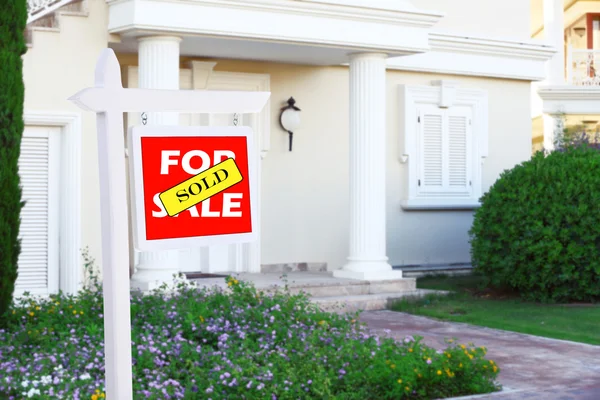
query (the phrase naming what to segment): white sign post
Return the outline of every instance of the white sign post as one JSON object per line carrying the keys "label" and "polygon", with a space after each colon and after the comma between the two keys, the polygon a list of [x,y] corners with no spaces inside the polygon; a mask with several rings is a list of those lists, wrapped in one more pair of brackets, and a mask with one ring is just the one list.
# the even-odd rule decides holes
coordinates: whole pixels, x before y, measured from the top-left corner
{"label": "white sign post", "polygon": [[267,92],[209,91],[179,90],[126,89],[122,87],[120,65],[112,49],[104,49],[100,56],[95,70],[95,87],[82,90],[69,99],[83,109],[95,112],[97,116],[97,128],[100,186],[104,312],[106,396],[111,400],[133,400],[132,385],[131,329],[130,305],[128,217],[124,151],[125,147],[123,112],[170,112],[223,113],[256,113],[261,111],[271,95]]}

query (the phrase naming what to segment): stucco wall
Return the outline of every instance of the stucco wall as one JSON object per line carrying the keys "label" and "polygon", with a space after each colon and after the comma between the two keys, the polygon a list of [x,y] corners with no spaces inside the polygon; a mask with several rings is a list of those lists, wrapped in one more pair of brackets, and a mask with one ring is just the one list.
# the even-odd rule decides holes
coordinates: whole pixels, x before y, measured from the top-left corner
{"label": "stucco wall", "polygon": [[493,36],[522,39],[530,37],[530,5],[528,0],[507,0],[500,2],[496,2],[489,0],[413,0],[412,2],[415,6],[423,9],[443,12],[445,15],[439,23],[434,26],[434,30],[453,31],[460,33],[465,33],[487,37]]}
{"label": "stucco wall", "polygon": [[89,1],[88,6],[89,16],[62,16],[60,20],[60,32],[34,32],[33,45],[24,56],[25,112],[38,112],[79,113],[82,121],[81,191],[81,241],[82,247],[89,247],[90,253],[99,263],[101,259],[100,240],[99,189],[95,114],[88,112],[84,112],[66,99],[85,87],[94,86],[94,72],[97,58],[103,48],[107,46],[107,27],[106,3],[102,1]]}
{"label": "stucco wall", "polygon": [[[263,162],[262,247],[264,264],[296,262],[327,262],[330,269],[341,268],[348,254],[349,177],[348,134],[348,70],[344,67],[311,67],[229,61],[219,61],[215,70],[261,73],[271,74],[272,107],[271,150]],[[530,113],[530,88],[527,82],[388,71],[387,188],[387,243],[390,262],[395,265],[420,263],[461,262],[470,260],[467,233],[472,221],[472,211],[402,211],[400,204],[405,188],[405,165],[400,163],[398,142],[403,134],[398,114],[398,83],[427,84],[436,79],[452,79],[466,86],[488,90],[489,97],[489,155],[483,167],[484,190],[488,189],[502,171],[530,157],[532,124]],[[288,152],[287,134],[278,126],[276,117],[280,106],[293,95],[302,111],[302,126],[295,135],[293,152]]]}
{"label": "stucco wall", "polygon": [[[297,262],[327,262],[330,269],[341,268],[348,253],[349,178],[348,135],[348,70],[344,67],[316,67],[216,59],[219,71],[269,73],[271,77],[272,103],[271,150],[263,162],[262,213],[262,263],[267,264]],[[403,212],[400,205],[405,185],[405,166],[399,162],[398,142],[402,133],[399,125],[397,85],[401,83],[429,84],[430,80],[446,78],[489,91],[489,156],[484,165],[484,189],[488,188],[502,171],[529,157],[531,152],[531,119],[529,83],[502,80],[388,71],[387,221],[388,253],[391,263],[397,265],[417,263],[460,262],[469,260],[468,232],[472,219],[472,212]],[[105,2],[89,2],[90,17],[63,17],[60,33],[36,34],[34,45],[25,56],[26,110],[72,112],[81,113],[83,125],[82,160],[82,246],[89,246],[93,256],[101,262],[99,199],[95,115],[80,110],[65,99],[84,87],[93,86],[94,69],[98,54],[107,44]],[[477,34],[525,37],[516,27],[522,26],[526,35],[527,23],[500,24],[500,20],[528,19],[528,9],[519,5],[522,0],[507,0],[500,9],[493,10],[480,1],[454,0],[451,13],[445,0],[418,0],[415,5],[449,12],[438,28],[446,27]],[[302,126],[295,135],[293,152],[288,152],[288,138],[277,123],[278,110],[290,96],[294,96],[303,112]],[[135,63],[136,55],[119,58]],[[510,19],[502,17],[503,13],[510,14]]]}

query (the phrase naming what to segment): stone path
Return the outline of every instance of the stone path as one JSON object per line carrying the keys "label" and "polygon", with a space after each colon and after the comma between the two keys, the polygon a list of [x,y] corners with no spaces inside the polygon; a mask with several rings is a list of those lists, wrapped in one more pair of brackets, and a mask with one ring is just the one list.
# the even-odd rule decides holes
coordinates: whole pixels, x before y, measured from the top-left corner
{"label": "stone path", "polygon": [[500,367],[499,381],[504,390],[498,394],[469,397],[473,399],[484,399],[513,400],[521,399],[568,400],[600,400],[600,346],[589,345],[550,339],[458,323],[443,322],[423,317],[390,311],[366,311],[362,313],[361,320],[367,323],[370,328],[382,332],[386,329],[391,331],[389,335],[401,339],[408,335],[422,336],[425,344],[438,349],[446,348],[445,339],[455,338],[461,343],[473,342],[476,346],[485,346],[488,350],[487,357],[494,360]]}

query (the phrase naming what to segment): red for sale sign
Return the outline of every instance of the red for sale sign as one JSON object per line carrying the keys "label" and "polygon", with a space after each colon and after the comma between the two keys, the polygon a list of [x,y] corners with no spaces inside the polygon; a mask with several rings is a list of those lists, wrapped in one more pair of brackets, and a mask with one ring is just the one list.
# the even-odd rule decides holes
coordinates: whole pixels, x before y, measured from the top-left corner
{"label": "red for sale sign", "polygon": [[253,178],[252,130],[247,127],[179,127],[143,126],[131,128],[129,132],[130,175],[133,179],[130,185],[131,201],[134,220],[134,244],[140,250],[158,250],[196,247],[214,244],[254,241],[253,217],[254,195],[251,183]]}

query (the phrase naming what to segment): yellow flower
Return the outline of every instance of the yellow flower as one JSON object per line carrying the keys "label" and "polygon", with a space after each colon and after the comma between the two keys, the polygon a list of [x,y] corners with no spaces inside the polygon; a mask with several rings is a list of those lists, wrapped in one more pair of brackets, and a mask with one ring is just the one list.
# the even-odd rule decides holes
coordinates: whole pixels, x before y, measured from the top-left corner
{"label": "yellow flower", "polygon": [[494,365],[494,361],[493,360],[489,360],[489,363],[492,365]]}
{"label": "yellow flower", "polygon": [[495,366],[493,366],[493,372],[497,372],[498,368]]}
{"label": "yellow flower", "polygon": [[37,308],[36,306],[36,310],[39,310],[37,311],[41,310],[41,307],[38,306]]}
{"label": "yellow flower", "polygon": [[398,379],[397,382],[400,384],[403,382],[402,379]]}
{"label": "yellow flower", "polygon": [[470,355],[468,355],[471,360],[473,359],[473,356],[469,354]]}
{"label": "yellow flower", "polygon": [[459,368],[462,368],[463,366],[463,365],[461,362],[459,365]]}
{"label": "yellow flower", "polygon": [[418,374],[418,378],[422,378],[422,375],[420,374]]}
{"label": "yellow flower", "polygon": [[409,352],[411,352],[412,354],[413,350],[412,348],[411,348],[409,348]]}
{"label": "yellow flower", "polygon": [[231,287],[232,286],[232,282],[231,281],[227,283],[228,287]]}
{"label": "yellow flower", "polygon": [[448,353],[446,354],[448,358],[451,358],[451,355],[452,354]]}
{"label": "yellow flower", "polygon": [[55,305],[58,306],[61,304],[59,302],[55,302]]}
{"label": "yellow flower", "polygon": [[100,396],[100,398],[105,398],[105,394],[103,393],[101,393]]}
{"label": "yellow flower", "polygon": [[405,389],[406,391],[410,391],[410,387],[406,386]]}
{"label": "yellow flower", "polygon": [[77,314],[77,311],[75,310],[73,310],[73,314]]}
{"label": "yellow flower", "polygon": [[98,400],[98,396],[97,394],[93,394],[91,397],[91,400]]}
{"label": "yellow flower", "polygon": [[203,316],[199,316],[199,318],[202,324],[203,323],[205,322],[205,318],[204,320]]}
{"label": "yellow flower", "polygon": [[392,364],[390,367],[393,369],[395,369],[396,365],[395,367],[395,364]]}
{"label": "yellow flower", "polygon": [[437,372],[437,375],[441,375],[442,373],[441,369],[440,371],[439,369]]}
{"label": "yellow flower", "polygon": [[234,284],[238,284],[240,282],[236,279],[234,279]]}
{"label": "yellow flower", "polygon": [[33,317],[34,316],[34,312],[30,312],[29,315]]}
{"label": "yellow flower", "polygon": [[12,314],[16,314],[16,311],[14,310],[13,309]]}
{"label": "yellow flower", "polygon": [[80,315],[83,315],[85,313],[82,311],[80,311]]}
{"label": "yellow flower", "polygon": [[466,349],[466,346],[463,344],[460,345],[460,346],[463,350]]}

